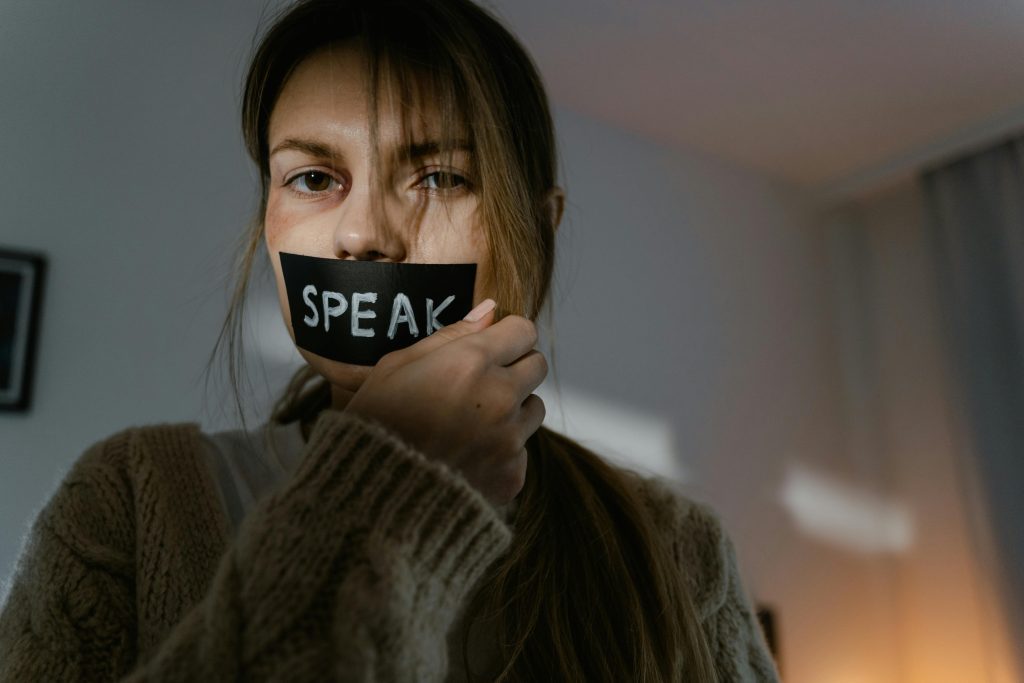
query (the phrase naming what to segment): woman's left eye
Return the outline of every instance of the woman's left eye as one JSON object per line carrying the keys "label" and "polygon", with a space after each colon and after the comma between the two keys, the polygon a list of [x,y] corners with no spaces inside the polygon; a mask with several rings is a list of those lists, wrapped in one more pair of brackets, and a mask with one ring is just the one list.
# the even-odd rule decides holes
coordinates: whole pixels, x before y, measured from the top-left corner
{"label": "woman's left eye", "polygon": [[452,190],[469,184],[465,177],[455,173],[447,171],[437,171],[424,176],[421,181],[421,185],[425,187],[425,189],[437,191]]}
{"label": "woman's left eye", "polygon": [[[308,196],[315,196],[329,193],[332,188],[332,183],[338,183],[332,176],[323,171],[314,170],[310,170],[298,174],[288,180],[285,184],[289,186],[296,194]],[[295,188],[304,185],[306,189],[303,190]]]}

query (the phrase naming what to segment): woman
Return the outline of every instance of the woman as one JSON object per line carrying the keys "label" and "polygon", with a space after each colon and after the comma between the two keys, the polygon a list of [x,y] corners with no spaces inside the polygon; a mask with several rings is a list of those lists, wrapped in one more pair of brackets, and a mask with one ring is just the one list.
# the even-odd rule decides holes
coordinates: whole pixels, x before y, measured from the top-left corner
{"label": "woman", "polygon": [[533,392],[548,372],[533,325],[548,292],[563,194],[556,184],[554,137],[545,94],[529,58],[508,31],[468,0],[313,0],[288,7],[265,34],[249,69],[243,103],[243,134],[263,180],[260,208],[240,257],[240,281],[221,339],[234,351],[250,268],[264,244],[275,271],[285,325],[297,337],[280,254],[383,263],[476,264],[472,313],[367,367],[299,349],[306,361],[268,422],[269,449],[225,435],[203,435],[193,423],[128,429],[88,448],[37,520],[0,621],[0,681],[180,680],[501,681],[759,681],[778,679],[737,572],[733,550],[712,512],[661,483],[612,466],[566,437],[542,427],[544,405]]}

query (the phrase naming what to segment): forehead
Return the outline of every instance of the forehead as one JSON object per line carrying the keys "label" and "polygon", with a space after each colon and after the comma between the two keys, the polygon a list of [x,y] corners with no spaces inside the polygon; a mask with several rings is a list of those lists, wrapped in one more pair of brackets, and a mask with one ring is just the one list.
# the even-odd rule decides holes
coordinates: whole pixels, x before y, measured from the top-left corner
{"label": "forehead", "polygon": [[[268,137],[271,148],[275,140],[300,133],[352,137],[368,140],[367,132],[370,119],[370,96],[365,53],[357,41],[348,41],[321,48],[302,60],[288,78],[275,103],[268,125]],[[396,86],[388,87],[382,82],[376,103],[381,142],[396,141],[405,137],[404,127],[409,126],[408,134],[412,139],[435,138],[440,132],[440,119],[435,98],[428,96],[419,78],[412,77],[411,81],[417,85],[417,92],[404,94],[396,92]],[[407,119],[403,120],[403,110]]]}

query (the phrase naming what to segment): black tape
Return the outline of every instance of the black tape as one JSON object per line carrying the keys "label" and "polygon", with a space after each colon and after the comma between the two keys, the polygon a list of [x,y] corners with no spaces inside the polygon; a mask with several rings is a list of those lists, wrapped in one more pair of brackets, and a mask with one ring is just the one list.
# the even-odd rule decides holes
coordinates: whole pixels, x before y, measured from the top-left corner
{"label": "black tape", "polygon": [[280,261],[286,288],[296,346],[330,359],[357,365],[374,365],[384,354],[413,344],[445,325],[461,320],[472,308],[477,264],[431,264],[358,261],[314,257],[280,252]]}

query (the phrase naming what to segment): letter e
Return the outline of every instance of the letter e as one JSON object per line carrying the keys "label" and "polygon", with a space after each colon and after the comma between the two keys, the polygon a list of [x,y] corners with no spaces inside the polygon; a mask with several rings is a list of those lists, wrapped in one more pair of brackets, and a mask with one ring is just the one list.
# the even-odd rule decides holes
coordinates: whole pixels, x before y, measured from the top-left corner
{"label": "letter e", "polygon": [[377,293],[364,293],[354,292],[352,296],[351,319],[351,333],[353,337],[373,337],[375,333],[373,329],[366,329],[359,326],[360,319],[371,319],[377,317],[375,311],[364,311],[360,310],[360,304],[366,302],[375,303],[377,300]]}

